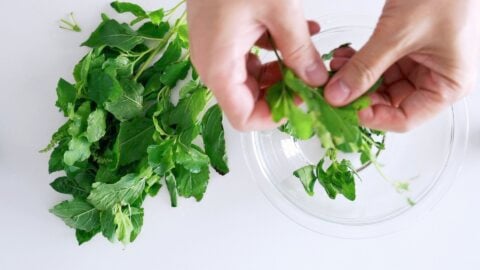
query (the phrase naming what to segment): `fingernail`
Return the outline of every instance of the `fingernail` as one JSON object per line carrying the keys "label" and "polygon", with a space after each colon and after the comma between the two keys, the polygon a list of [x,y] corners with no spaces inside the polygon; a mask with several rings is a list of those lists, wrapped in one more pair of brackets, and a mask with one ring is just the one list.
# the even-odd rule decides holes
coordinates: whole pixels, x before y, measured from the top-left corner
{"label": "fingernail", "polygon": [[338,80],[329,86],[328,86],[325,94],[328,101],[334,104],[343,104],[349,97],[351,92],[348,88],[345,83],[344,83],[340,80]]}
{"label": "fingernail", "polygon": [[319,86],[325,83],[327,79],[327,74],[322,62],[315,61],[314,63],[307,67],[306,72],[306,76],[309,84],[312,84],[312,86]]}

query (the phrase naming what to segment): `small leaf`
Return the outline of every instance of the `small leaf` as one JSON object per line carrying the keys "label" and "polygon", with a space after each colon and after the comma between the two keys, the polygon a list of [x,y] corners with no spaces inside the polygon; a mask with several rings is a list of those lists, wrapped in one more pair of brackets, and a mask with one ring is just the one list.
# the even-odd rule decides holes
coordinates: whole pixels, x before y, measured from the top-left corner
{"label": "small leaf", "polygon": [[69,143],[68,149],[69,150],[64,153],[64,163],[69,166],[73,166],[75,163],[87,160],[89,158],[91,154],[90,149],[90,145],[91,145],[86,138],[82,137],[77,137],[79,138],[73,138]]}
{"label": "small leaf", "polygon": [[169,173],[168,173],[165,178],[165,182],[167,186],[168,191],[170,196],[171,205],[172,207],[176,207],[177,205],[177,190],[176,186],[177,186],[175,177],[173,174]]}
{"label": "small leaf", "polygon": [[60,79],[57,86],[57,99],[56,106],[63,112],[64,112],[65,117],[67,114],[67,110],[68,104],[73,104],[75,103],[77,91],[74,85],[70,83],[63,79]]}
{"label": "small leaf", "polygon": [[164,17],[164,11],[163,9],[159,9],[151,12],[149,12],[148,16],[152,22],[154,24],[158,25],[163,22],[162,21]]}
{"label": "small leaf", "polygon": [[105,103],[106,110],[113,114],[118,121],[127,121],[141,115],[143,108],[143,95],[144,89],[142,85],[130,79],[126,79],[121,81],[123,87],[123,91],[122,95],[118,99]]}
{"label": "small leaf", "polygon": [[157,145],[153,145],[149,146],[147,151],[148,155],[148,160],[149,164],[157,175],[162,176],[175,167],[174,158],[173,153],[174,155],[174,143],[172,139],[169,139],[164,141]]}
{"label": "small leaf", "polygon": [[226,150],[224,130],[222,122],[222,112],[219,106],[215,105],[208,110],[203,117],[202,122],[202,136],[205,148],[205,151],[211,162],[212,167],[220,174],[223,175],[227,174],[229,171]]}
{"label": "small leaf", "polygon": [[108,46],[118,48],[124,51],[129,51],[133,49],[136,45],[143,43],[144,39],[131,29],[128,25],[124,24],[120,24],[114,20],[108,20],[101,23],[99,27],[92,33],[88,40],[83,43],[82,46],[87,46],[93,48],[98,48],[102,46]]}
{"label": "small leaf", "polygon": [[122,166],[141,159],[146,155],[148,146],[153,143],[153,135],[155,128],[151,119],[143,118],[136,118],[130,121],[121,123],[115,145],[115,150],[117,157],[118,165]]}
{"label": "small leaf", "polygon": [[75,179],[67,177],[60,177],[56,179],[49,185],[54,189],[54,190],[60,193],[73,195],[76,197],[87,197],[90,191],[90,187],[89,184],[91,183],[80,183]]}
{"label": "small leaf", "polygon": [[145,179],[140,177],[135,174],[128,174],[123,177],[117,182],[113,184],[99,183],[94,183],[92,191],[88,197],[88,201],[98,209],[101,210],[107,210],[113,208],[113,206],[117,204],[124,205],[131,204],[140,197],[144,189],[145,185]]}
{"label": "small leaf", "polygon": [[113,69],[105,70],[96,69],[92,71],[89,75],[88,80],[88,84],[87,93],[88,97],[94,101],[99,105],[103,105],[107,101],[115,100],[121,97],[122,93],[123,93],[121,84],[116,78],[116,73]]}
{"label": "small leaf", "polygon": [[209,176],[209,172],[208,167],[204,167],[199,173],[193,173],[190,171],[181,167],[179,167],[175,175],[176,179],[178,194],[186,198],[193,197],[198,201],[202,199],[206,190],[208,183]]}
{"label": "small leaf", "polygon": [[182,165],[186,169],[194,173],[198,173],[202,171],[206,167],[208,168],[209,161],[209,157],[199,150],[192,146],[188,147],[182,144],[177,146],[175,156],[176,158],[175,163]]}
{"label": "small leaf", "polygon": [[163,38],[170,28],[170,25],[166,22],[162,22],[158,24],[155,24],[151,22],[148,22],[144,24],[137,30],[137,33],[141,36],[146,38],[161,39]]}
{"label": "small leaf", "polygon": [[314,194],[314,186],[317,179],[314,172],[315,170],[315,166],[311,165],[307,165],[307,166],[301,168],[297,170],[293,173],[301,182],[304,188],[308,195],[313,196]]}
{"label": "small leaf", "polygon": [[176,85],[178,81],[185,79],[190,69],[191,65],[191,64],[189,60],[185,60],[185,61],[178,62],[170,65],[165,69],[164,73],[160,78],[160,80],[163,84],[172,88]]}
{"label": "small leaf", "polygon": [[86,202],[80,199],[74,199],[70,201],[65,201],[57,205],[49,211],[63,220],[67,226],[77,229],[87,231],[91,231],[99,226],[99,213],[93,206]]}
{"label": "small leaf", "polygon": [[99,230],[97,227],[96,229],[95,229],[91,231],[85,231],[77,229],[76,232],[76,238],[79,245],[81,245],[91,240],[94,236],[98,234]]}
{"label": "small leaf", "polygon": [[132,222],[128,213],[127,210],[122,210],[119,206],[119,210],[115,212],[114,221],[116,225],[116,236],[118,240],[124,244],[127,244],[131,242],[131,236],[134,229],[133,226]]}
{"label": "small leaf", "polygon": [[115,238],[116,224],[115,226],[114,219],[114,215],[111,209],[107,209],[107,210],[101,212],[100,215],[101,231],[103,236],[107,238],[109,241],[113,242]]}
{"label": "small leaf", "polygon": [[130,242],[133,242],[137,237],[141,231],[143,224],[144,216],[144,212],[143,208],[139,208],[131,207],[130,212],[131,210],[130,217],[133,227],[133,229],[130,238]]}
{"label": "small leaf", "polygon": [[100,109],[97,109],[89,115],[88,120],[88,125],[86,133],[87,140],[91,143],[93,143],[97,142],[105,135],[106,131],[106,115],[104,110]]}
{"label": "small leaf", "polygon": [[167,48],[160,58],[153,66],[155,70],[156,71],[162,74],[166,67],[175,62],[179,60],[181,56],[182,50],[179,42],[178,39],[174,39],[174,40],[170,42]]}
{"label": "small leaf", "polygon": [[49,161],[49,165],[48,169],[49,173],[51,173],[63,170],[64,166],[64,165],[63,161],[65,152],[68,150],[68,145],[67,140],[63,140],[65,141],[61,141],[51,154]]}
{"label": "small leaf", "polygon": [[116,1],[111,3],[111,7],[119,13],[131,13],[137,17],[146,17],[147,15],[144,9],[138,5],[133,3]]}
{"label": "small leaf", "polygon": [[199,115],[204,109],[206,105],[210,98],[209,92],[205,89],[197,89],[189,98],[185,99],[181,99],[177,105],[168,115],[168,121],[169,125],[175,125],[180,130],[186,130],[196,123]]}

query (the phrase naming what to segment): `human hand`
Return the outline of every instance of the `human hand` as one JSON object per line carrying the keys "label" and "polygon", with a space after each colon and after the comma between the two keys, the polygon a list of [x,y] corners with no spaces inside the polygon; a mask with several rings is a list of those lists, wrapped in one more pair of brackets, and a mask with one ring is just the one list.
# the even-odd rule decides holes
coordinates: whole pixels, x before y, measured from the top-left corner
{"label": "human hand", "polygon": [[383,75],[384,83],[376,93],[371,94],[372,106],[359,113],[361,123],[370,128],[403,132],[432,117],[441,110],[464,96],[474,87],[480,56],[480,0],[455,1],[445,0],[387,0],[383,13],[372,36],[365,46],[358,53],[348,48],[338,50],[331,64],[332,68],[339,70],[326,86],[325,98],[333,105],[338,106],[346,105],[360,96]]}
{"label": "human hand", "polygon": [[267,31],[271,34],[276,46],[281,53],[285,63],[310,85],[317,86],[324,84],[329,77],[320,56],[311,41],[310,34],[318,33],[320,29],[317,23],[311,22],[307,23],[302,13],[301,0],[268,0],[258,1],[252,0],[236,1],[214,0],[187,0],[188,21],[192,61],[204,83],[211,89],[233,127],[239,130],[269,129],[278,125],[272,121],[269,108],[264,98],[264,90],[282,77],[277,63],[273,62],[262,65],[257,57],[249,52],[256,43],[259,47],[269,48]]}

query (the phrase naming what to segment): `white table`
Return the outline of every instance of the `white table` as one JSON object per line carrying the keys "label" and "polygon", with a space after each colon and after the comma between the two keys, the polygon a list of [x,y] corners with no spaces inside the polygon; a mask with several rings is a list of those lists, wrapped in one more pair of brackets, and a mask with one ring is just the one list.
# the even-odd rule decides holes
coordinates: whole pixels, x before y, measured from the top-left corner
{"label": "white table", "polygon": [[[86,50],[77,48],[99,21],[99,12],[108,10],[108,1],[92,0],[73,1],[59,0],[44,1],[32,0],[2,1],[0,11],[2,22],[0,29],[0,169],[0,269],[118,269],[309,269],[478,269],[480,262],[479,250],[480,236],[480,213],[478,209],[480,150],[480,108],[476,103],[480,102],[480,91],[475,92],[470,98],[471,137],[467,161],[455,184],[444,198],[428,216],[405,231],[372,240],[341,240],[322,236],[309,231],[292,222],[273,208],[257,188],[243,160],[239,143],[239,135],[231,129],[227,130],[231,171],[227,177],[212,179],[205,199],[199,204],[189,200],[180,200],[178,209],[171,209],[165,192],[158,198],[147,200],[145,207],[145,223],[141,234],[135,243],[125,248],[120,245],[113,245],[100,237],[81,247],[77,246],[73,231],[47,211],[51,206],[65,197],[54,192],[48,185],[54,178],[46,173],[48,156],[36,152],[47,143],[51,134],[63,120],[54,106],[56,82],[60,76],[71,78],[71,69]],[[311,1],[305,2],[308,18],[330,13],[334,2],[343,9],[378,14],[383,1]],[[84,31],[79,34],[58,30],[58,20],[73,10]],[[140,1],[152,8],[169,1]]]}

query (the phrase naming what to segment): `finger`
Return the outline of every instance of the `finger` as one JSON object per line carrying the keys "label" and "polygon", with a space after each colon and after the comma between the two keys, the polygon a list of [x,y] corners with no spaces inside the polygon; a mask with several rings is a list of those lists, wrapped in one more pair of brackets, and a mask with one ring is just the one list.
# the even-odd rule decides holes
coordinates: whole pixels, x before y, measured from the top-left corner
{"label": "finger", "polygon": [[328,79],[328,74],[320,55],[313,44],[308,31],[308,26],[302,12],[301,4],[291,4],[290,9],[278,8],[272,9],[266,17],[265,24],[270,32],[277,47],[281,53],[285,63],[289,67],[301,78],[307,83],[313,86],[318,86],[324,84]]}
{"label": "finger", "polygon": [[333,56],[336,57],[350,58],[353,57],[354,54],[355,56],[356,50],[348,46],[347,47],[343,47],[335,49]]}
{"label": "finger", "polygon": [[[376,129],[403,132],[407,131],[430,118],[446,107],[452,102],[458,99],[460,96],[456,94],[452,95],[453,91],[446,83],[442,82],[435,78],[436,75],[428,74],[423,74],[423,81],[420,87],[416,87],[406,84],[400,85],[399,83],[397,92],[409,92],[408,96],[404,97],[400,104],[395,107],[391,100],[390,104],[377,104],[363,110],[359,114],[360,120],[365,126]],[[430,88],[426,88],[428,85],[436,87]]]}
{"label": "finger", "polygon": [[343,57],[334,57],[330,62],[330,69],[333,71],[337,71],[343,67],[349,60],[351,58]]}
{"label": "finger", "polygon": [[[264,49],[271,50],[273,49],[267,32],[265,32],[256,43],[255,45],[259,47]],[[320,32],[321,28],[319,24],[317,22],[310,20],[308,22],[307,20],[309,32],[311,36],[312,36]]]}
{"label": "finger", "polygon": [[355,54],[345,66],[335,74],[326,87],[325,96],[328,102],[335,106],[342,106],[351,102],[363,94],[380,78],[383,73],[399,59],[404,56],[404,51],[395,42],[393,45],[386,33],[376,31],[372,36],[365,46]]}

